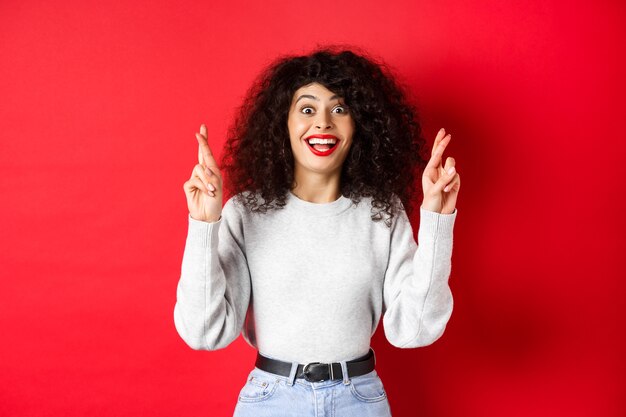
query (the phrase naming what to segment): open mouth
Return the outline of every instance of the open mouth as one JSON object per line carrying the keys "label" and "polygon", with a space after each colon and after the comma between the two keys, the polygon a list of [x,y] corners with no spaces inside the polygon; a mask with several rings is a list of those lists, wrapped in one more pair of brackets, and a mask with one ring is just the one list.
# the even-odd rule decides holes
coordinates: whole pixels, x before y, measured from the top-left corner
{"label": "open mouth", "polygon": [[339,141],[338,139],[334,138],[325,139],[314,137],[305,140],[310,150],[315,154],[319,156],[323,156],[330,155],[336,148]]}

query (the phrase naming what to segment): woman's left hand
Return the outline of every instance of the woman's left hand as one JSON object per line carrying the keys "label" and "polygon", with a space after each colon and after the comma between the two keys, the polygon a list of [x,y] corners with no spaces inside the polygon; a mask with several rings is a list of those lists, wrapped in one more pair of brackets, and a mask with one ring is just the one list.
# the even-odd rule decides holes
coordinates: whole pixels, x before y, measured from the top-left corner
{"label": "woman's left hand", "polygon": [[442,127],[438,133],[433,146],[431,157],[424,171],[422,178],[422,186],[424,194],[424,198],[421,207],[427,210],[443,214],[450,214],[454,212],[457,198],[460,187],[460,177],[455,168],[455,161],[453,157],[448,157],[444,167],[441,166],[443,152],[451,139],[451,134],[445,135],[445,131]]}

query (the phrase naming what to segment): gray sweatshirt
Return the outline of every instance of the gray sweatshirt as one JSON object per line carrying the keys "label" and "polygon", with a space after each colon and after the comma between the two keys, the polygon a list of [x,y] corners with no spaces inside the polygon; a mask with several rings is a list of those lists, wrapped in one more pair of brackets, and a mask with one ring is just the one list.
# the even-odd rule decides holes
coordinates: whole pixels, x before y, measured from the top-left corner
{"label": "gray sweatshirt", "polygon": [[370,341],[382,316],[385,338],[398,348],[412,348],[429,345],[441,336],[451,315],[454,301],[447,281],[450,275],[454,223],[458,210],[450,214],[442,214],[421,209],[417,245],[406,211],[400,211],[393,219],[392,228],[371,219],[371,198],[363,198],[357,206],[344,196],[330,203],[313,203],[302,200],[289,191],[286,207],[263,214],[250,212],[233,197],[225,203],[220,220],[210,223],[188,218],[188,230],[174,310],[174,324],[181,338],[193,349],[214,350],[225,348],[241,333],[248,344],[267,357],[302,363],[349,360],[369,353]]}

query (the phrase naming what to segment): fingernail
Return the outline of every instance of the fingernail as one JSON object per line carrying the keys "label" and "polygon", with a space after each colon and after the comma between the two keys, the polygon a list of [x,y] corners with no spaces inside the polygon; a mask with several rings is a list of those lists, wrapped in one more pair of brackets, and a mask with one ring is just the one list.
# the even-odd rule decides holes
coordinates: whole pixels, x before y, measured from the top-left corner
{"label": "fingernail", "polygon": [[452,175],[455,171],[455,167],[450,167],[452,168],[449,168],[447,172],[448,172],[449,175]]}
{"label": "fingernail", "polygon": [[215,191],[215,187],[211,184],[209,182],[208,187],[211,191]]}

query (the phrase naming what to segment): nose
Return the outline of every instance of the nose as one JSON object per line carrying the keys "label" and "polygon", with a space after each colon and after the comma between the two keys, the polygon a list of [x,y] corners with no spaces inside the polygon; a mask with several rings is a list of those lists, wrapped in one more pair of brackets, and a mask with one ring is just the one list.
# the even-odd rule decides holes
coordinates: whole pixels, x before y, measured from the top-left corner
{"label": "nose", "polygon": [[327,112],[318,112],[318,117],[316,121],[315,125],[317,129],[328,129],[332,128],[331,120]]}

